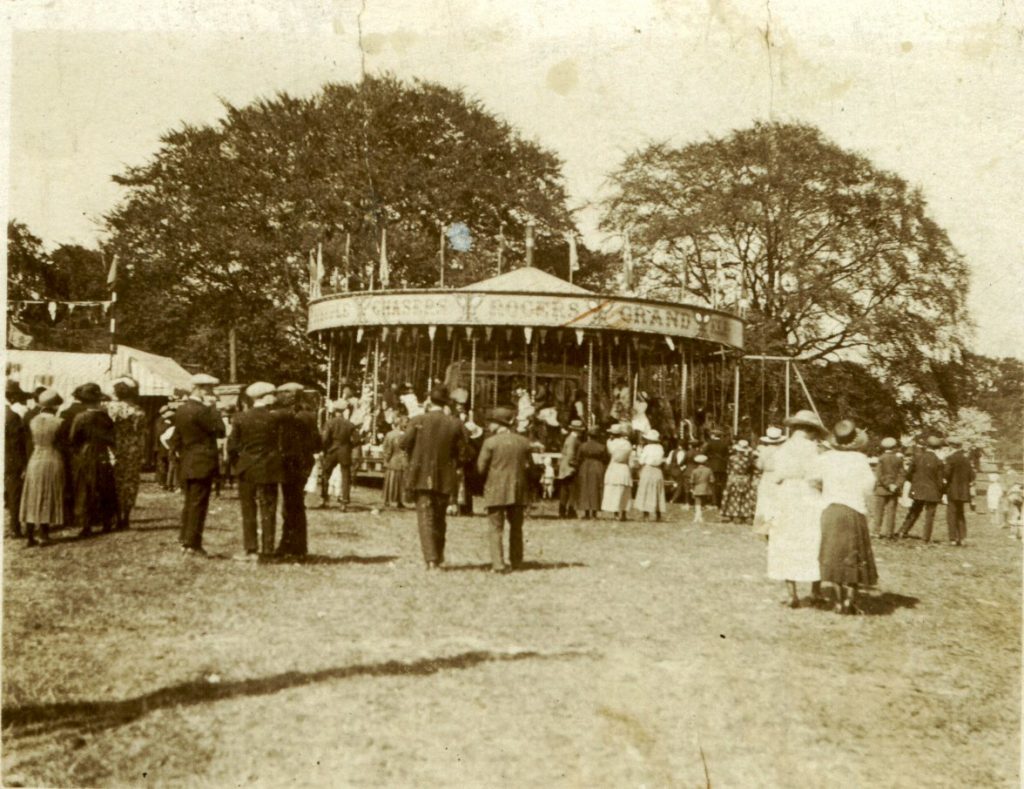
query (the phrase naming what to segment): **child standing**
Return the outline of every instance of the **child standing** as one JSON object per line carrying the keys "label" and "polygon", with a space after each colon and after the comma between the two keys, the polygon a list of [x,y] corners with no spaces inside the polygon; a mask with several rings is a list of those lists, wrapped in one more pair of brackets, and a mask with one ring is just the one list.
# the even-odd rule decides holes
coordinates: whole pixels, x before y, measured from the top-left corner
{"label": "child standing", "polygon": [[998,473],[990,473],[988,477],[989,483],[986,493],[986,504],[988,511],[991,515],[993,524],[998,527],[1001,525],[1000,520],[1000,508],[1003,490]]}
{"label": "child standing", "polygon": [[707,455],[699,454],[694,459],[696,466],[692,473],[691,482],[691,491],[695,504],[695,511],[694,524],[703,524],[702,506],[711,499],[714,491],[714,475],[707,465]]}
{"label": "child standing", "polygon": [[542,479],[543,494],[545,499],[552,499],[554,494],[555,478],[555,471],[553,465],[552,457],[546,457],[544,461],[544,467]]}
{"label": "child standing", "polygon": [[1024,507],[1024,488],[1019,482],[1011,487],[1004,499],[1001,508],[1001,513],[1004,527],[1009,527],[1011,539],[1021,539],[1022,519],[1022,507]]}

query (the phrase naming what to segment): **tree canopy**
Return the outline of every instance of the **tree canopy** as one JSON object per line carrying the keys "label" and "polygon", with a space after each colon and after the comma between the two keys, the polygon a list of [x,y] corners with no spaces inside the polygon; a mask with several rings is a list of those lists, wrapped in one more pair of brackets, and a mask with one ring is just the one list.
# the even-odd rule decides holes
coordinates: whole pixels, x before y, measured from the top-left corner
{"label": "tree canopy", "polygon": [[146,347],[227,372],[227,329],[238,328],[240,376],[247,379],[269,375],[316,382],[319,355],[305,334],[309,253],[319,244],[329,277],[344,277],[351,288],[365,288],[376,277],[382,233],[386,228],[391,287],[438,285],[441,229],[462,222],[469,231],[460,236],[457,250],[447,240],[445,286],[457,286],[496,273],[500,245],[506,266],[521,259],[525,224],[533,221],[537,232],[536,266],[549,267],[566,258],[564,233],[572,229],[559,157],[518,133],[461,92],[426,82],[404,83],[387,76],[352,84],[330,84],[309,99],[282,94],[241,107],[225,105],[226,115],[215,126],[183,126],[165,135],[153,159],[114,178],[128,193],[107,220],[120,268],[121,326],[126,336]]}
{"label": "tree canopy", "polygon": [[909,393],[921,411],[947,399],[942,387],[944,366],[960,358],[969,326],[966,305],[969,270],[943,229],[929,216],[923,194],[895,174],[876,167],[865,157],[838,147],[813,126],[795,123],[758,123],[748,129],[680,147],[658,142],[628,155],[610,179],[614,191],[605,203],[602,228],[629,235],[643,290],[663,296],[680,295],[740,311],[747,320],[746,344],[749,353],[786,354],[813,360],[856,360],[882,377],[886,384]]}

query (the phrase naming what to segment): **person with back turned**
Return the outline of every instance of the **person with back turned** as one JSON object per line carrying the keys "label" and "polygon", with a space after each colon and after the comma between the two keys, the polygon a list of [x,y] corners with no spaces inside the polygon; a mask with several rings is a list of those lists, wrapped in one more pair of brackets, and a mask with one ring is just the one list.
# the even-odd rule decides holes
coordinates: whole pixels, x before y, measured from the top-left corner
{"label": "person with back turned", "polygon": [[[342,511],[346,510],[350,502],[351,479],[353,456],[353,449],[361,444],[358,427],[347,416],[352,413],[349,400],[343,399],[336,400],[331,406],[333,414],[324,425],[321,434],[322,455],[321,484],[321,508],[328,507],[330,478],[335,467],[339,467],[341,482],[341,503]],[[347,386],[345,391],[351,391]]]}
{"label": "person with back turned", "polygon": [[962,443],[959,438],[949,437],[946,442],[954,451],[945,459],[943,474],[947,507],[947,516],[948,536],[951,545],[962,546],[966,535],[966,522],[964,510],[965,503],[971,500],[971,485],[976,477],[968,455],[962,450]]}
{"label": "person with back turned", "polygon": [[275,407],[277,400],[275,385],[257,381],[246,388],[245,393],[253,402],[253,407],[237,415],[233,423],[228,445],[228,452],[237,477],[242,522],[243,544],[246,559],[268,560],[274,553],[278,488],[283,478],[281,450],[281,419]]}
{"label": "person with back turned", "polygon": [[188,555],[206,556],[202,544],[203,534],[213,482],[218,470],[218,454],[217,439],[225,434],[224,425],[216,409],[206,404],[205,399],[219,382],[215,377],[202,373],[192,376],[190,396],[174,411],[173,424],[174,429],[170,441],[170,450],[179,457],[179,477],[184,490],[184,500],[181,529],[182,552]]}
{"label": "person with back turned", "polygon": [[937,436],[931,435],[926,438],[926,447],[915,453],[909,465],[907,477],[910,481],[910,495],[912,502],[899,533],[899,538],[906,538],[920,515],[924,511],[923,542],[928,545],[931,541],[935,513],[943,491],[943,463],[935,451],[943,446],[944,440]]}
{"label": "person with back turned", "polygon": [[400,445],[410,455],[405,484],[415,501],[421,547],[427,570],[436,569],[444,562],[446,527],[446,511],[450,497],[458,491],[457,466],[461,460],[463,452],[464,430],[458,418],[445,414],[443,408],[449,403],[448,390],[444,385],[437,385],[430,391],[426,412],[412,418]]}
{"label": "person with back turned", "polygon": [[305,484],[315,464],[315,456],[320,447],[320,437],[317,430],[315,413],[304,408],[303,395],[304,387],[297,383],[287,383],[277,388],[278,413],[281,420],[282,494],[282,537],[276,553],[281,556],[300,557],[308,554],[308,532],[305,505]]}
{"label": "person with back turned", "polygon": [[[523,558],[523,536],[522,532],[525,510],[529,502],[529,486],[528,473],[532,462],[530,442],[523,436],[511,431],[515,416],[511,408],[495,408],[489,417],[492,433],[483,443],[477,463],[479,473],[486,478],[484,490],[484,502],[490,527],[489,540],[492,573],[504,573],[521,565]],[[503,548],[504,522],[509,522],[509,566],[504,563]]]}

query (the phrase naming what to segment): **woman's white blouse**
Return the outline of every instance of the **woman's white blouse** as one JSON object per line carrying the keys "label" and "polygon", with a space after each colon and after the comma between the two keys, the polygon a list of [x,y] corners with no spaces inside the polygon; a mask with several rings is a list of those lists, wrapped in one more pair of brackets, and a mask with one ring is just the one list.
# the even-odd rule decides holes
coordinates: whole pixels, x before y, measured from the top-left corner
{"label": "woman's white blouse", "polygon": [[665,455],[663,447],[659,444],[646,444],[639,453],[639,464],[654,467],[660,467],[664,461]]}
{"label": "woman's white blouse", "polygon": [[832,503],[845,505],[862,514],[867,514],[867,497],[872,493],[875,483],[875,475],[865,455],[859,452],[834,450],[824,453],[819,457],[822,485],[822,503],[825,507]]}

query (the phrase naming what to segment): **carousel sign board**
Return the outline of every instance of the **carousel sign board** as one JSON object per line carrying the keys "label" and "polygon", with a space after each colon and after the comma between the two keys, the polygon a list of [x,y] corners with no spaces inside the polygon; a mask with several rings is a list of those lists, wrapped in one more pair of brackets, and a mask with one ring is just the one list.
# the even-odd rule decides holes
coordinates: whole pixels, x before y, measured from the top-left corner
{"label": "carousel sign board", "polygon": [[412,325],[503,326],[543,327],[633,332],[710,341],[741,349],[743,344],[743,325],[741,320],[725,313],[695,306],[626,298],[556,294],[498,293],[461,291],[405,291],[401,292],[357,292],[325,297],[312,303],[309,309],[308,332],[344,328]]}

